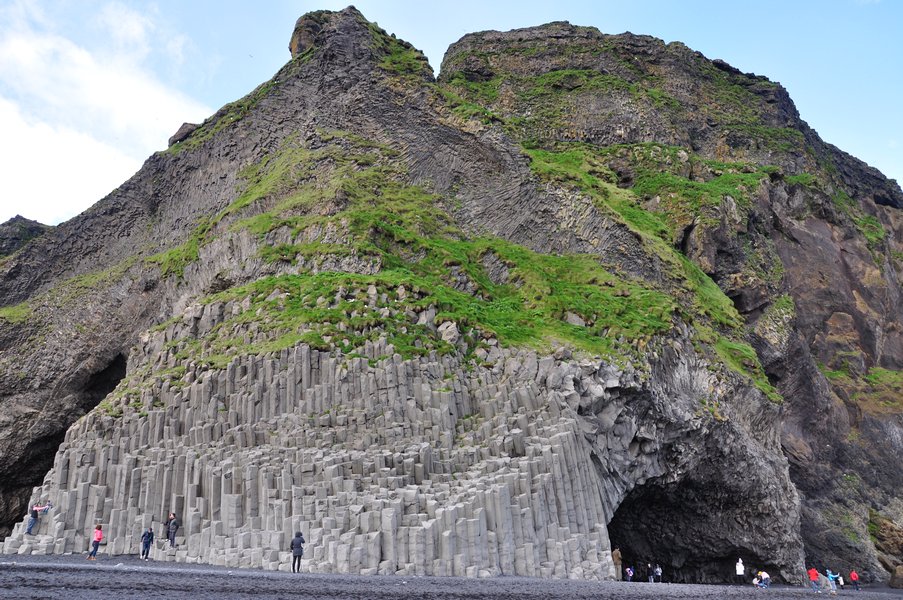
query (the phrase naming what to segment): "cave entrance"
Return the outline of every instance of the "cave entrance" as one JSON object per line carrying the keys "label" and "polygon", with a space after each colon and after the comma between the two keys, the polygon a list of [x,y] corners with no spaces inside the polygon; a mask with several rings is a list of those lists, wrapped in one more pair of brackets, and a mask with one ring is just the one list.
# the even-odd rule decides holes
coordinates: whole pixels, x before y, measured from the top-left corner
{"label": "cave entrance", "polygon": [[79,395],[79,405],[86,413],[99,404],[101,400],[113,391],[126,374],[127,358],[120,352],[110,362],[106,367],[90,375],[87,379],[82,391]]}
{"label": "cave entrance", "polygon": [[106,366],[92,373],[77,373],[69,385],[69,391],[75,398],[77,406],[82,410],[59,415],[59,420],[46,423],[45,434],[31,439],[23,451],[23,457],[20,463],[28,467],[9,474],[4,480],[4,490],[14,490],[9,497],[9,504],[0,511],[0,540],[10,534],[13,526],[25,513],[34,487],[41,485],[45,475],[52,468],[56,452],[64,439],[66,430],[77,419],[100,403],[107,395],[113,391],[126,374],[127,358],[123,353],[117,353]]}
{"label": "cave entrance", "polygon": [[741,556],[746,564],[763,566],[762,563],[737,546],[742,536],[729,506],[724,506],[723,499],[714,498],[718,494],[690,481],[663,485],[649,484],[638,487],[631,491],[619,506],[608,526],[612,548],[619,547],[622,554],[623,567],[632,566],[635,572],[634,581],[648,581],[647,565],[661,565],[663,582],[712,583],[733,582],[736,559]]}

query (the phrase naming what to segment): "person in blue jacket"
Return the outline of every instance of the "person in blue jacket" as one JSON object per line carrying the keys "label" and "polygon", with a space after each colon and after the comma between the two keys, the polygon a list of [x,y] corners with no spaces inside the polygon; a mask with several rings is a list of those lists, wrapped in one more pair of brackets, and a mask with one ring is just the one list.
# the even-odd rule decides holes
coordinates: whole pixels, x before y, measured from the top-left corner
{"label": "person in blue jacket", "polygon": [[149,552],[154,539],[154,533],[152,528],[148,527],[146,531],[142,535],[141,539],[142,547],[141,556],[145,561],[149,561]]}
{"label": "person in blue jacket", "polygon": [[830,586],[831,590],[831,594],[836,595],[837,591],[837,585],[836,583],[841,574],[832,572],[831,569],[826,569],[826,575],[829,581]]}

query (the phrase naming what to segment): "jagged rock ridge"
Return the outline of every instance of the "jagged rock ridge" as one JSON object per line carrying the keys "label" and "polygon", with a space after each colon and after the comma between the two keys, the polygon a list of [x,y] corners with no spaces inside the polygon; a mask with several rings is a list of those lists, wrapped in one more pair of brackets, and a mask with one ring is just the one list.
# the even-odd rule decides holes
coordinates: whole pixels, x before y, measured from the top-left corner
{"label": "jagged rock ridge", "polygon": [[[72,551],[96,521],[108,524],[113,551],[126,551],[143,526],[172,507],[184,511],[186,545],[162,559],[211,560],[210,548],[222,549],[229,564],[276,567],[285,557],[251,548],[282,548],[298,524],[312,532],[307,571],[542,575],[598,578],[612,575],[608,542],[618,543],[630,561],[660,561],[676,580],[720,580],[738,556],[791,580],[801,576],[804,540],[809,560],[868,562],[866,576],[880,578],[900,559],[886,540],[900,521],[898,447],[901,412],[889,394],[899,383],[899,295],[899,187],[822,141],[801,121],[784,89],[673,44],[635,35],[610,36],[560,23],[512,32],[469,35],[450,48],[437,85],[421,53],[348,10],[303,16],[289,45],[293,58],[275,77],[195,128],[185,128],[133,178],[80,217],[42,235],[2,262],[3,420],[0,425],[5,522],[19,521],[28,498],[51,496],[59,508],[32,539],[18,525],[4,544],[6,552]],[[68,424],[97,405],[70,429],[42,486],[36,489]],[[328,367],[320,379],[303,378],[312,356]],[[846,467],[857,469],[856,481],[839,477]]]}

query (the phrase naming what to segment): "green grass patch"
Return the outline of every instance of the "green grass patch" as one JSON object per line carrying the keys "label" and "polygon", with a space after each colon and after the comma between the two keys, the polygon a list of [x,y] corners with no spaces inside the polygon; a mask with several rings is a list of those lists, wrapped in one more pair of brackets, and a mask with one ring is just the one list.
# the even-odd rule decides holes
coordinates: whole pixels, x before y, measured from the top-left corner
{"label": "green grass patch", "polygon": [[373,44],[376,51],[383,55],[378,65],[384,70],[399,76],[406,77],[431,78],[431,71],[427,59],[421,52],[405,41],[397,39],[394,35],[390,35],[374,23],[368,23],[372,36]]}
{"label": "green grass patch", "polygon": [[299,257],[349,256],[356,253],[352,246],[340,244],[331,244],[316,242],[311,243],[270,245],[262,246],[259,252],[260,257],[265,261],[270,263],[279,262],[286,262],[295,263]]}
{"label": "green grass patch", "polygon": [[[664,215],[644,210],[639,204],[634,190],[623,190],[609,183],[614,176],[605,160],[607,153],[639,152],[643,156],[657,153],[660,159],[676,162],[678,149],[652,147],[609,149],[598,150],[584,145],[569,145],[560,151],[530,148],[524,150],[530,156],[532,170],[544,180],[580,190],[593,198],[600,207],[606,207],[630,228],[640,234],[647,251],[660,257],[672,270],[676,287],[671,293],[678,297],[681,286],[686,292],[685,301],[692,305],[685,317],[697,322],[697,328],[704,333],[707,328],[706,323],[710,323],[723,332],[730,332],[730,337],[713,332],[701,335],[716,346],[716,353],[732,369],[748,377],[774,402],[782,399],[769,382],[752,348],[747,344],[729,339],[742,334],[743,320],[730,300],[709,276],[667,242],[673,236]],[[736,171],[718,174],[707,184],[692,182],[668,173],[656,183],[645,178],[643,191],[660,193],[669,188],[693,201],[714,203],[724,195],[732,195],[739,203],[744,201],[746,190],[757,185],[767,174],[760,171],[750,173],[742,171],[742,166],[712,163],[710,167],[725,170],[729,168]],[[792,311],[792,299],[786,298],[781,304],[789,303]]]}
{"label": "green grass patch", "polygon": [[27,301],[15,305],[0,307],[0,320],[2,320],[12,324],[17,324],[25,321],[32,315],[32,309]]}
{"label": "green grass patch", "polygon": [[433,86],[433,88],[445,104],[459,117],[465,119],[476,119],[486,124],[497,122],[501,123],[503,120],[496,114],[482,105],[467,100],[458,94],[443,86]]}
{"label": "green grass patch", "polygon": [[864,238],[869,249],[873,252],[878,252],[883,245],[887,235],[886,231],[876,217],[869,215],[857,215],[852,218],[857,230]]}
{"label": "green grass patch", "polygon": [[638,195],[646,197],[659,196],[665,197],[674,196],[679,198],[681,206],[685,207],[695,214],[699,214],[703,206],[719,206],[724,197],[730,196],[745,208],[749,205],[748,193],[756,188],[765,175],[761,172],[746,173],[740,172],[723,173],[707,181],[701,182],[684,178],[667,172],[656,172],[644,170],[639,173],[633,189]]}
{"label": "green grass patch", "polygon": [[903,372],[879,367],[872,367],[863,375],[846,366],[845,360],[839,359],[840,364],[830,367],[819,363],[819,368],[832,385],[844,390],[847,396],[865,412],[878,415],[903,413]]}
{"label": "green grass patch", "polygon": [[[565,342],[594,354],[611,355],[619,345],[618,338],[636,340],[669,330],[675,303],[669,296],[634,285],[620,284],[590,257],[554,257],[539,255],[499,240],[443,241],[432,243],[430,256],[419,263],[388,269],[376,275],[332,273],[267,278],[215,296],[212,300],[253,298],[251,305],[234,322],[258,322],[263,330],[277,333],[264,344],[236,345],[228,325],[216,330],[217,340],[206,340],[194,351],[210,348],[204,354],[227,357],[233,347],[245,352],[273,351],[302,342],[324,349],[356,349],[368,339],[385,336],[403,356],[453,350],[430,327],[412,323],[408,313],[432,306],[437,312],[437,321],[455,321],[463,331],[476,329],[481,337],[496,337],[502,344],[546,348]],[[515,284],[493,285],[480,271],[479,256],[490,249],[509,263]],[[454,289],[448,282],[446,262],[475,273],[474,281],[483,291],[476,295]],[[589,321],[587,327],[577,327],[562,320],[567,311],[579,313]],[[365,291],[374,286],[378,297],[390,299],[372,304]],[[403,286],[412,291],[404,300],[397,298],[397,289]],[[287,292],[272,298],[275,290]]]}
{"label": "green grass patch", "polygon": [[185,267],[199,259],[200,247],[208,241],[207,236],[212,227],[209,221],[204,220],[193,231],[187,241],[176,247],[150,256],[144,259],[146,263],[156,265],[160,268],[161,276],[175,275],[180,278],[184,275]]}
{"label": "green grass patch", "polygon": [[798,151],[805,147],[805,139],[802,133],[797,129],[788,127],[778,128],[765,126],[758,123],[750,123],[746,124],[731,124],[727,126],[728,130],[746,137],[757,140],[766,145],[768,149],[784,152]]}
{"label": "green grass patch", "polygon": [[[641,144],[600,148],[585,144],[558,144],[552,149],[526,147],[525,152],[531,157],[531,169],[545,180],[578,188],[597,197],[635,228],[674,243],[687,225],[696,220],[714,220],[724,197],[731,196],[742,210],[750,206],[749,196],[767,175],[765,170],[752,170],[748,165],[705,161],[689,153],[687,159],[711,171],[711,178],[705,181],[690,180],[676,173],[681,163],[677,155],[683,149],[653,144]],[[614,185],[617,178],[609,164],[615,159],[626,159],[633,163],[635,178],[629,194]],[[658,198],[658,207],[653,211],[642,209],[640,200]]]}
{"label": "green grass patch", "polygon": [[559,94],[576,90],[585,91],[594,90],[611,91],[615,90],[630,91],[634,89],[634,85],[620,77],[591,70],[564,69],[547,72],[527,79],[523,82],[523,90],[520,96],[525,99],[535,99]]}
{"label": "green grass patch", "polygon": [[738,330],[742,327],[743,321],[730,299],[726,296],[717,284],[692,261],[679,253],[675,253],[683,267],[683,275],[687,285],[694,295],[694,302],[698,311],[709,318],[713,323],[726,328]]}
{"label": "green grass patch", "polygon": [[[593,149],[582,145],[576,145],[560,152],[538,149],[524,149],[531,158],[531,167],[542,179],[566,186],[574,187],[588,194],[601,205],[607,207],[633,230],[670,242],[674,235],[663,214],[644,210],[638,202],[634,191],[622,190],[608,182],[614,176],[600,155],[594,154]],[[695,298],[696,308],[718,325],[736,329],[741,326],[742,320],[731,302],[714,282],[693,263],[668,245],[653,245],[648,249],[666,258],[675,268],[676,275],[685,281]],[[719,176],[734,184],[730,185],[723,180],[708,187],[669,175],[660,186],[647,181],[641,189],[647,192],[653,189],[660,193],[668,183],[692,190],[696,198],[702,197],[713,198],[728,192],[740,197],[742,192],[736,187],[737,180],[749,185],[761,177],[762,173],[728,174]]]}
{"label": "green grass patch", "polygon": [[816,177],[809,173],[802,173],[795,175],[789,175],[784,178],[785,182],[790,185],[796,185],[808,187],[812,187],[816,185],[817,181]]}
{"label": "green grass patch", "polygon": [[473,103],[486,107],[495,103],[498,99],[501,85],[505,80],[502,76],[497,76],[484,80],[476,80],[472,81],[467,79],[464,74],[459,72],[454,74],[443,88],[447,90],[449,86],[454,90],[460,93],[462,97]]}
{"label": "green grass patch", "polygon": [[772,402],[783,403],[783,398],[770,383],[753,348],[745,343],[740,343],[721,338],[716,341],[714,347],[716,352],[729,367],[751,379],[756,388],[763,392]]}
{"label": "green grass patch", "polygon": [[850,218],[855,228],[865,240],[870,251],[877,262],[877,255],[882,251],[887,235],[886,231],[878,219],[871,215],[865,214],[859,204],[843,190],[838,190],[831,198],[838,211]]}
{"label": "green grass patch", "polygon": [[231,125],[245,118],[257,104],[273,92],[278,86],[278,74],[277,77],[262,84],[249,94],[239,100],[225,105],[212,116],[206,120],[184,140],[169,147],[166,152],[170,154],[178,154],[186,150],[192,149],[200,146]]}

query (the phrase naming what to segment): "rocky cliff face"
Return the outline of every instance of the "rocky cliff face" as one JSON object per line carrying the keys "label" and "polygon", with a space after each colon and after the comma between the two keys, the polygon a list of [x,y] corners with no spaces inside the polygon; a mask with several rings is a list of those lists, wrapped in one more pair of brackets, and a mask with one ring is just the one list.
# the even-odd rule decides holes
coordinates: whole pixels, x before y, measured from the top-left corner
{"label": "rocky cliff face", "polygon": [[47,226],[32,220],[17,215],[15,217],[0,225],[0,257],[7,256],[13,253],[24,245],[30,240],[41,235],[50,228]]}
{"label": "rocky cliff face", "polygon": [[[709,581],[726,578],[737,556],[790,580],[801,578],[804,558],[882,578],[901,558],[890,541],[903,518],[899,489],[900,413],[900,189],[878,173],[821,141],[801,120],[781,86],[707,59],[681,45],[557,23],[519,31],[468,35],[449,49],[437,83],[421,53],[348,10],[303,16],[290,42],[291,60],[275,77],[195,128],[184,128],[133,177],[88,212],[33,239],[0,263],[2,382],[0,509],[8,529],[5,553],[79,551],[95,521],[107,525],[112,552],[129,552],[142,528],[174,509],[184,518],[183,544],[159,558],[277,568],[294,529],[310,532],[305,569],[313,572],[495,574],[598,578],[612,577],[611,544],[619,545],[628,562],[661,562],[674,580]],[[23,535],[24,506],[44,495],[57,505],[32,536]]]}

